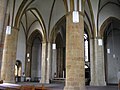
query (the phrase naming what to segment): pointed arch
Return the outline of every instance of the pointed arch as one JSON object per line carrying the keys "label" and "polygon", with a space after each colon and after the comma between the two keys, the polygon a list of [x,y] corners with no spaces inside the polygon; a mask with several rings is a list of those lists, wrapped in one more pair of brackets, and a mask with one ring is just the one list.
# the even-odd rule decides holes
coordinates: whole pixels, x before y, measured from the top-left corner
{"label": "pointed arch", "polygon": [[59,20],[55,25],[51,31],[49,35],[49,41],[51,42],[55,42],[55,39],[59,30],[61,29],[63,33],[65,32],[66,24],[66,16],[64,16],[60,19]]}
{"label": "pointed arch", "polygon": [[99,32],[101,37],[104,37],[105,29],[106,31],[107,25],[108,27],[110,23],[114,21],[120,22],[120,20],[118,18],[114,17],[108,17],[103,23],[100,28],[100,32]]}

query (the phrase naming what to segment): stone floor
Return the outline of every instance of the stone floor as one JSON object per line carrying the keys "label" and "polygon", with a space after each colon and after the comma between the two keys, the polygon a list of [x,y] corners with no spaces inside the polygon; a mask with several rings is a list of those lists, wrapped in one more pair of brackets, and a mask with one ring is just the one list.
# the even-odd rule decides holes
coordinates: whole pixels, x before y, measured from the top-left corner
{"label": "stone floor", "polygon": [[[86,90],[118,90],[117,86],[86,86]],[[63,90],[64,86],[55,86],[53,87],[49,87],[50,90]]]}
{"label": "stone floor", "polygon": [[[86,86],[86,90],[118,90],[118,89],[117,85],[111,85],[107,86]],[[44,84],[45,87],[49,88],[49,90],[63,90],[64,88],[64,84]],[[40,84],[38,83],[34,83],[35,86],[40,86]],[[28,83],[32,85],[34,84],[30,83]],[[21,82],[21,84],[22,84],[22,83]],[[25,83],[24,84],[25,86]],[[27,83],[26,82],[26,84],[27,84]]]}
{"label": "stone floor", "polygon": [[85,90],[118,90],[117,86],[89,86],[85,88],[87,89]]}
{"label": "stone floor", "polygon": [[[86,90],[118,90],[118,89],[117,85],[111,85],[107,86],[86,86]],[[64,84],[44,84],[44,87],[49,88],[48,90],[63,90],[64,88]],[[16,86],[19,85],[17,86],[26,85],[31,85],[38,86],[42,86],[42,84],[38,83],[31,82],[33,83],[29,82],[31,83],[25,82],[21,82],[23,83],[11,84],[5,84],[12,87],[12,86]],[[1,83],[0,88],[2,85]],[[3,85],[5,85],[4,83]]]}

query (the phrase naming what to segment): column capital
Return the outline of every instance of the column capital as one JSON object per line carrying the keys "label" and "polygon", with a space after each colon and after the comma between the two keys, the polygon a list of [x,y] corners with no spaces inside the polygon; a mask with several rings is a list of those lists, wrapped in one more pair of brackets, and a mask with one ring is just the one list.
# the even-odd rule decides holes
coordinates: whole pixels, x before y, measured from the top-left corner
{"label": "column capital", "polygon": [[15,27],[11,27],[11,29],[16,30],[18,30],[19,32],[19,28]]}
{"label": "column capital", "polygon": [[97,37],[95,38],[97,39],[103,39],[103,37],[99,37],[101,36]]}
{"label": "column capital", "polygon": [[73,10],[76,11],[82,11],[83,12],[84,11],[85,1],[86,0],[64,0],[64,2],[66,6],[68,12],[73,11]]}
{"label": "column capital", "polygon": [[42,44],[48,43],[46,41],[42,41]]}
{"label": "column capital", "polygon": [[94,40],[102,39],[103,41],[103,37],[97,37],[93,38],[93,37],[89,39]]}

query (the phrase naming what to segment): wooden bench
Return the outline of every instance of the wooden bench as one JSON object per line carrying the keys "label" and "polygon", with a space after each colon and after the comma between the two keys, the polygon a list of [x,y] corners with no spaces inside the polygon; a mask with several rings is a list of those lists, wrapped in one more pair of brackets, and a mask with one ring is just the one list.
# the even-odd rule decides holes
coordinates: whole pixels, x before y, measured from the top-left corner
{"label": "wooden bench", "polygon": [[20,90],[21,87],[20,86],[14,87],[15,86],[11,87],[8,87],[0,86],[0,90]]}
{"label": "wooden bench", "polygon": [[49,90],[47,88],[37,87],[35,87],[35,90]]}
{"label": "wooden bench", "polygon": [[44,85],[40,86],[41,87],[37,86],[36,85],[35,90],[48,90],[48,89],[44,87]]}
{"label": "wooden bench", "polygon": [[21,86],[20,90],[35,90],[35,87],[34,86],[30,86],[26,85],[28,86]]}
{"label": "wooden bench", "polygon": [[28,85],[24,85],[22,86],[16,86],[18,87],[15,86],[11,87],[13,86],[9,87],[6,87],[0,86],[0,90],[50,90],[47,88],[43,86],[45,85],[39,86],[32,86]]}
{"label": "wooden bench", "polygon": [[22,90],[20,88],[8,87],[5,89],[2,90]]}

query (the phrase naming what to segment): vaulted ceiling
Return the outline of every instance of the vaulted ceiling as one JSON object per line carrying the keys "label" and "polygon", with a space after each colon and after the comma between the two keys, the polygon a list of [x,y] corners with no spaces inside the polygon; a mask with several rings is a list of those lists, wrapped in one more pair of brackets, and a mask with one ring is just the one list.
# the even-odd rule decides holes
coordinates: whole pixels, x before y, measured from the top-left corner
{"label": "vaulted ceiling", "polygon": [[[10,20],[9,25],[14,26],[18,28],[21,26],[24,30],[26,37],[28,38],[33,31],[37,29],[38,30],[41,32],[42,36],[42,38],[45,38],[46,36],[46,40],[48,40],[50,36],[52,31],[53,31],[55,26],[59,24],[61,24],[61,27],[63,27],[58,29],[65,29],[65,25],[62,25],[61,21],[62,22],[66,23],[65,22],[64,18],[67,13],[67,11],[66,7],[67,7],[65,3],[66,0],[8,0],[8,7],[7,12],[10,16]],[[86,0],[85,3],[85,8],[84,12],[85,16],[84,15],[84,20],[89,30],[89,33],[91,34],[91,38],[93,35],[94,37],[97,36],[102,25],[107,19],[111,17],[116,17],[114,18],[120,19],[120,0]],[[118,26],[119,28],[119,25]]]}

